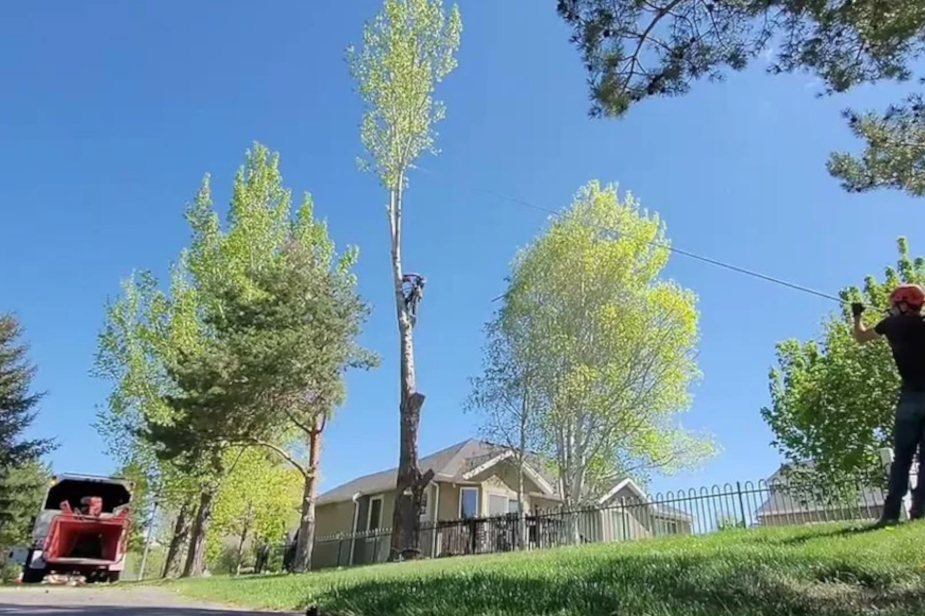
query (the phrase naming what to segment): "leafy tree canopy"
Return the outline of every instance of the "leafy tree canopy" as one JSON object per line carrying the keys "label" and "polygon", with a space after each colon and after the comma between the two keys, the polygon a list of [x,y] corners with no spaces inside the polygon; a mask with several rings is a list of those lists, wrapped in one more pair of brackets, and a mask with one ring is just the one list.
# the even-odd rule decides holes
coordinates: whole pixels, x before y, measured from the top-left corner
{"label": "leafy tree canopy", "polygon": [[[790,339],[777,344],[777,365],[769,372],[771,404],[760,412],[774,434],[774,444],[792,466],[795,476],[804,470],[832,484],[857,479],[871,485],[880,485],[885,479],[877,450],[891,445],[894,414],[900,383],[888,345],[885,341],[860,346],[852,337],[851,317],[846,306],[842,313],[828,315],[823,322],[819,339],[806,342]],[[861,288],[853,287],[843,290],[841,296],[846,302],[863,301],[869,308],[864,318],[872,326],[882,317],[889,304],[888,297],[893,288],[903,282],[925,283],[925,258],[910,258],[906,239],[898,240],[899,255],[896,265],[887,267],[881,280],[869,275]]]}
{"label": "leafy tree canopy", "polygon": [[633,472],[641,476],[652,470],[669,471],[695,464],[714,451],[710,440],[684,430],[677,422],[677,413],[686,409],[690,399],[689,389],[699,376],[694,352],[698,338],[696,298],[690,291],[659,277],[670,256],[664,226],[657,215],[648,215],[630,195],[621,203],[615,187],[592,182],[580,190],[571,207],[553,222],[548,231],[518,255],[503,311],[504,326],[516,328],[520,346],[529,349],[532,369],[544,387],[538,408],[544,409],[542,423],[550,457],[557,460],[571,502],[584,498],[587,486],[593,491]]}
{"label": "leafy tree canopy", "polygon": [[22,498],[27,498],[31,490],[29,482],[41,468],[40,458],[55,447],[54,441],[46,439],[27,438],[26,433],[36,417],[37,407],[44,394],[32,391],[32,382],[37,368],[28,361],[28,346],[21,342],[22,330],[16,318],[11,315],[0,315],[0,534],[18,534],[22,521]]}
{"label": "leafy tree canopy", "polygon": [[[904,81],[913,77],[912,67],[925,53],[925,3],[914,0],[558,0],[558,12],[573,29],[572,42],[578,47],[588,74],[592,116],[622,117],[632,105],[652,96],[676,96],[686,94],[697,79],[720,80],[731,70],[741,70],[761,54],[771,59],[769,73],[805,71],[820,77],[828,94],[843,92],[856,85],[884,80]],[[883,113],[846,111],[852,131],[865,141],[865,150],[859,158],[845,153],[832,154],[828,169],[848,190],[861,191],[879,187],[899,188],[921,197],[925,192],[925,117],[920,96],[915,96]]]}

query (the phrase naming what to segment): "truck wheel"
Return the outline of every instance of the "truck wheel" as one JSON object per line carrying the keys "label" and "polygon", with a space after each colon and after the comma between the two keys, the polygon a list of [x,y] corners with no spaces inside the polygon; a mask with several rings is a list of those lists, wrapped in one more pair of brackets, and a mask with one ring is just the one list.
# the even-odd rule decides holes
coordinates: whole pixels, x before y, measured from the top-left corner
{"label": "truck wheel", "polygon": [[113,572],[110,572],[106,578],[109,583],[116,583],[120,580],[121,574],[121,572],[117,571]]}
{"label": "truck wheel", "polygon": [[25,566],[23,572],[22,584],[38,584],[42,582],[46,574],[46,568],[38,569],[34,569],[28,566]]}

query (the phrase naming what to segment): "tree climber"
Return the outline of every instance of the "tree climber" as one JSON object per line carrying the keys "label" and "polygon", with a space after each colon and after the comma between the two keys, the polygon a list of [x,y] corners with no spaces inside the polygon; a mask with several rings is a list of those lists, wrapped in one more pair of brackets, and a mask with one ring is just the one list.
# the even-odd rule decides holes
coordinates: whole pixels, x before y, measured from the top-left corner
{"label": "tree climber", "polygon": [[402,291],[404,296],[405,306],[411,320],[412,327],[416,324],[417,312],[418,305],[423,296],[424,287],[426,282],[426,278],[416,273],[407,273],[402,276]]}
{"label": "tree climber", "polygon": [[[918,285],[902,284],[890,294],[890,307],[886,316],[872,329],[868,329],[861,320],[865,307],[859,303],[851,304],[854,321],[853,337],[862,344],[883,336],[889,342],[902,385],[894,425],[893,446],[894,458],[890,471],[888,492],[878,526],[895,525],[899,520],[902,502],[909,488],[909,476],[917,448],[921,453],[925,448],[925,316],[921,313],[925,300],[925,289]],[[925,478],[921,471],[912,495],[911,519],[925,518]]]}

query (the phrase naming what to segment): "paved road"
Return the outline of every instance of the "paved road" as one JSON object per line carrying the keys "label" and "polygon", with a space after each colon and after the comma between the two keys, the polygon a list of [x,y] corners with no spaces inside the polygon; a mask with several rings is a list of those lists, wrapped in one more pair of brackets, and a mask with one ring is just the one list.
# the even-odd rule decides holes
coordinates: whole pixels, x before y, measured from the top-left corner
{"label": "paved road", "polygon": [[0,590],[0,616],[22,615],[27,616],[267,616],[256,612],[193,603],[185,600],[170,592],[153,588],[119,589],[69,588],[64,587],[12,588]]}

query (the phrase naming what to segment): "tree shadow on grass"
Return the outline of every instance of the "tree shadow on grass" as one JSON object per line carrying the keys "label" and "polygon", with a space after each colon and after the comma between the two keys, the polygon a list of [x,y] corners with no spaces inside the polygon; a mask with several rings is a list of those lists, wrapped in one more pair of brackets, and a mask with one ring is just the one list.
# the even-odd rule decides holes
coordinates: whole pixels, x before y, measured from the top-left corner
{"label": "tree shadow on grass", "polygon": [[72,616],[266,616],[262,613],[236,610],[197,608],[162,607],[134,607],[101,605],[93,606],[31,605],[4,603],[0,596],[0,615],[5,616]]}
{"label": "tree shadow on grass", "polygon": [[315,596],[321,616],[535,616],[553,614],[560,616],[616,615],[627,616],[787,616],[855,616],[870,613],[886,616],[925,614],[925,586],[921,577],[913,583],[884,585],[882,580],[866,580],[855,571],[821,570],[805,579],[784,576],[773,563],[677,554],[641,557],[629,556],[597,566],[582,566],[577,570],[530,571],[519,568],[509,571],[459,573],[426,579],[409,577],[407,582],[366,580],[354,586],[333,588]]}

